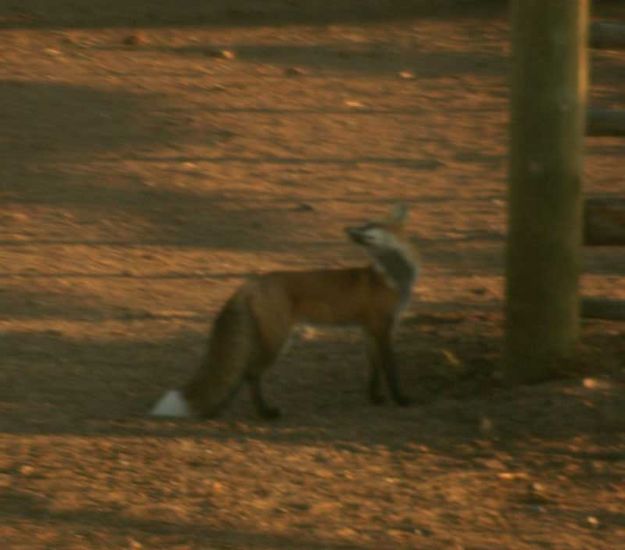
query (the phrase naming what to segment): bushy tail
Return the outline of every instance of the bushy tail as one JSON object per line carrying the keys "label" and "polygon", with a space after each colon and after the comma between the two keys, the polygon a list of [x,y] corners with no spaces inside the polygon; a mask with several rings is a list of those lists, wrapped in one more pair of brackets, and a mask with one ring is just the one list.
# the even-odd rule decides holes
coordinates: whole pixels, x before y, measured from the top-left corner
{"label": "bushy tail", "polygon": [[150,413],[152,416],[163,417],[188,417],[192,415],[192,411],[182,394],[179,390],[170,390],[164,394],[151,411]]}
{"label": "bushy tail", "polygon": [[[152,414],[162,416],[185,416],[198,415],[204,417],[214,416],[230,401],[243,382],[246,373],[259,351],[258,329],[249,308],[245,294],[240,291],[226,303],[215,321],[206,355],[200,367],[192,378],[180,391],[168,392],[153,410]],[[183,411],[183,414],[163,414],[163,411]],[[165,406],[167,399],[170,406]]]}

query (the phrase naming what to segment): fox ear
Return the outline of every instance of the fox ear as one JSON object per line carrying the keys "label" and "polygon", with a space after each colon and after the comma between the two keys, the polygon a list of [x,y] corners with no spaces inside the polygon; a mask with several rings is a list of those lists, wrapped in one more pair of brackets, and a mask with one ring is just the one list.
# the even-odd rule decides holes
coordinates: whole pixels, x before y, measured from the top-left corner
{"label": "fox ear", "polygon": [[405,222],[407,218],[409,213],[409,209],[407,203],[401,202],[396,204],[393,208],[389,217],[389,222],[397,224],[401,224]]}

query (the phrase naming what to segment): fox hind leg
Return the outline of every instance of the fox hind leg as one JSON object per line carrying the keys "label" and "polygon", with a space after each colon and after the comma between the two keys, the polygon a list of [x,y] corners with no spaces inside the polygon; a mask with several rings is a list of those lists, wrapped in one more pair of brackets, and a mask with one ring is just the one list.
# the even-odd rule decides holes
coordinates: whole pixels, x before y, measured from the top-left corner
{"label": "fox hind leg", "polygon": [[264,419],[270,420],[279,418],[282,414],[280,408],[270,405],[264,396],[262,384],[262,378],[265,371],[274,364],[278,357],[283,346],[283,343],[286,337],[281,341],[273,341],[268,348],[267,342],[263,342],[261,355],[256,357],[247,373],[246,377],[249,387],[251,400],[259,416]]}
{"label": "fox hind leg", "polygon": [[249,385],[252,402],[259,416],[264,419],[269,420],[279,419],[282,415],[281,408],[268,404],[264,397],[262,389],[262,381],[260,373],[253,375],[248,375],[247,380]]}
{"label": "fox hind leg", "polygon": [[252,302],[252,308],[256,322],[256,336],[258,344],[258,352],[246,374],[246,379],[249,385],[251,400],[258,414],[262,418],[270,420],[279,418],[282,410],[269,404],[264,396],[262,385],[262,377],[265,371],[275,363],[287,341],[291,330],[291,323],[287,312],[289,307],[282,302],[283,296],[270,296],[274,303],[268,303],[257,295]]}

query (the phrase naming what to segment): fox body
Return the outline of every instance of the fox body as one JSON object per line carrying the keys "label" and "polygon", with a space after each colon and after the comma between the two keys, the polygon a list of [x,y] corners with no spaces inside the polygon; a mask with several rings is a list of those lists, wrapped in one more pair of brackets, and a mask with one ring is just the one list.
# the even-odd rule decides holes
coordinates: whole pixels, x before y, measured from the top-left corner
{"label": "fox body", "polygon": [[214,416],[225,406],[244,382],[249,384],[252,400],[259,415],[265,418],[276,418],[281,412],[267,403],[262,392],[261,379],[265,370],[275,362],[295,325],[308,324],[359,326],[364,331],[370,368],[369,395],[371,402],[379,403],[384,400],[381,384],[385,377],[392,398],[398,405],[406,405],[410,401],[401,391],[392,345],[392,334],[401,313],[409,301],[411,290],[418,273],[418,261],[416,253],[404,235],[405,207],[398,206],[387,220],[346,228],[346,233],[352,241],[365,249],[372,261],[364,267],[324,270],[271,272],[254,277],[239,288],[224,305],[216,318],[205,358],[191,380],[181,388],[167,392],[151,411],[154,416]]}

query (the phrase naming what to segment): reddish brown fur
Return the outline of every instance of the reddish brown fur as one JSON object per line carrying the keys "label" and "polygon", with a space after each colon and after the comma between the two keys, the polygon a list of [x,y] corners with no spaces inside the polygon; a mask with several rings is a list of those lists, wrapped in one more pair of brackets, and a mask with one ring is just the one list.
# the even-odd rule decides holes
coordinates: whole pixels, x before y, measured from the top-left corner
{"label": "reddish brown fur", "polygon": [[263,336],[267,336],[268,343],[275,340],[272,327],[279,326],[279,332],[290,329],[293,324],[302,323],[340,325],[358,325],[372,332],[376,332],[395,318],[399,297],[397,291],[389,286],[384,279],[374,268],[370,267],[300,272],[276,272],[261,276],[244,287],[243,291],[249,293],[252,310],[259,322]]}

